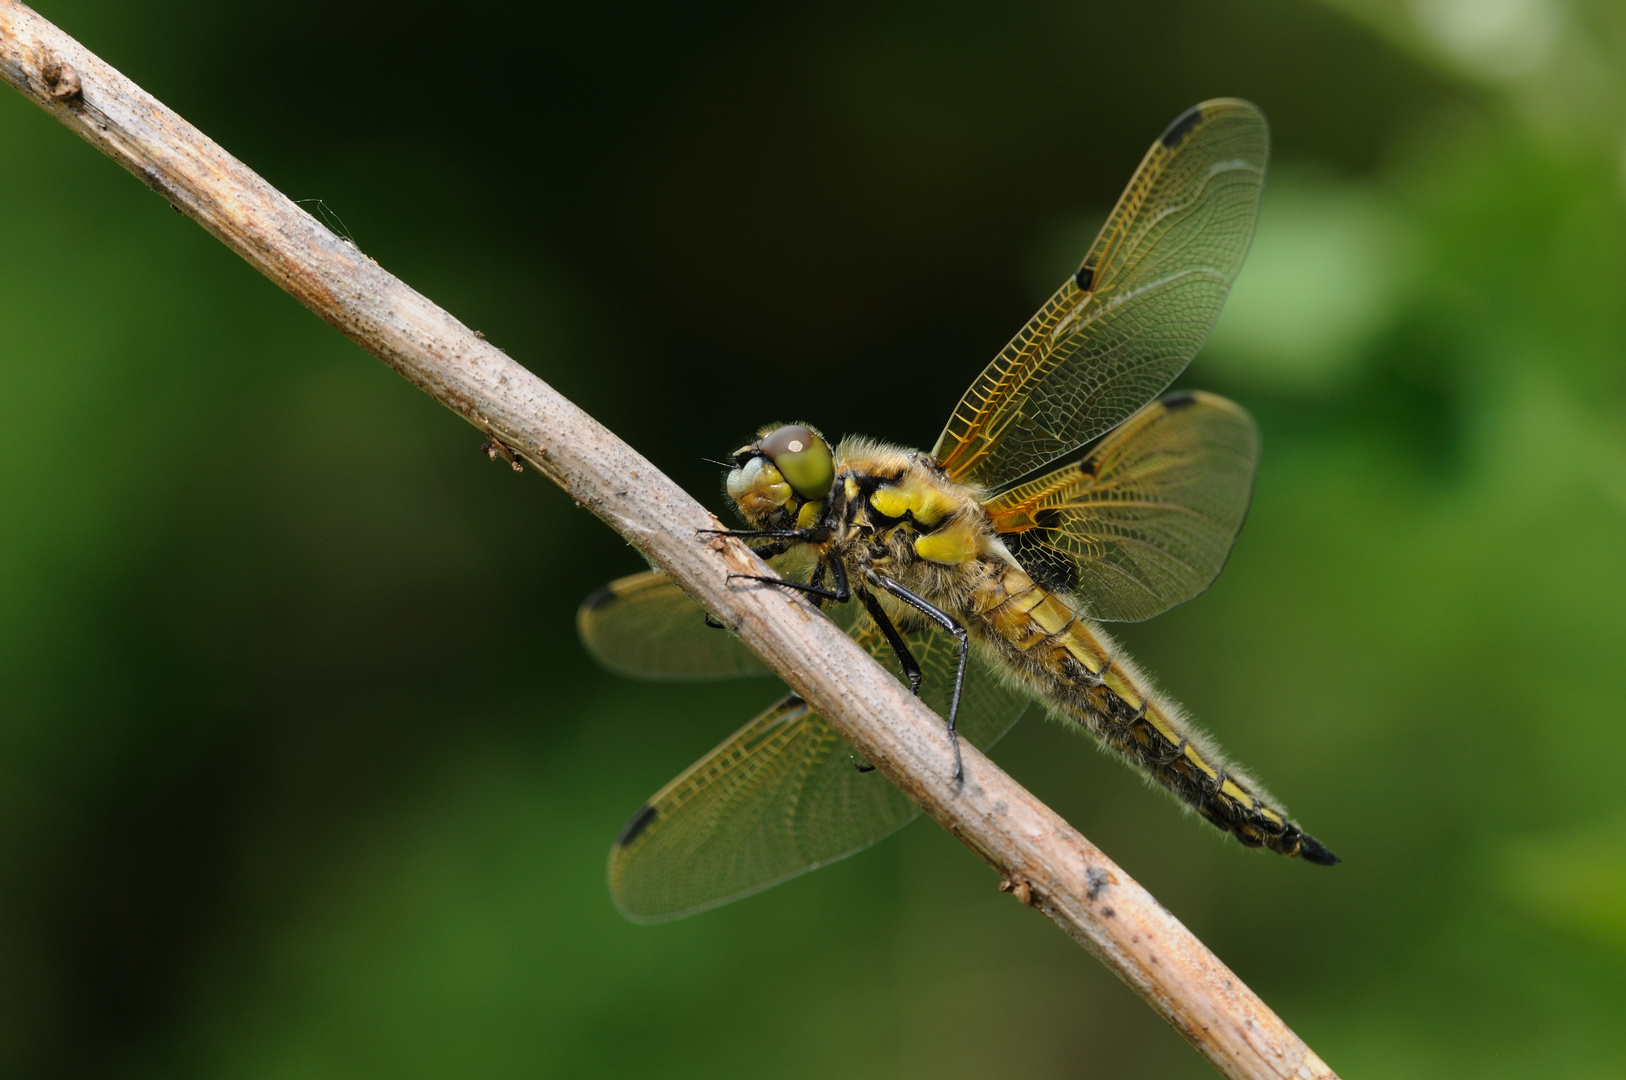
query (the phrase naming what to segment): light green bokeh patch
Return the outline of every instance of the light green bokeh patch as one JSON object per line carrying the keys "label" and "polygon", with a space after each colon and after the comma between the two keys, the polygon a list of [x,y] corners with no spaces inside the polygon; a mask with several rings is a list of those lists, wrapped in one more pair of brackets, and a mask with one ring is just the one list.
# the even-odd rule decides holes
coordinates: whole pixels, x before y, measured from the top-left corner
{"label": "light green bokeh patch", "polygon": [[1244,385],[1323,394],[1346,382],[1361,360],[1362,348],[1387,326],[1418,270],[1422,245],[1414,227],[1373,185],[1332,180],[1278,168],[1267,183],[1253,247],[1204,354],[1204,363]]}

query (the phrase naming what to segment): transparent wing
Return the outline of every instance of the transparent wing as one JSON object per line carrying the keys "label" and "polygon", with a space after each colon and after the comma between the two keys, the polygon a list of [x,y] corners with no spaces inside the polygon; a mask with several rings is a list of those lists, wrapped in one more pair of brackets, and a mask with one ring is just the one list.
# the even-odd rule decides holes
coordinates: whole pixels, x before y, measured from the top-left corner
{"label": "transparent wing", "polygon": [[649,571],[618,579],[589,595],[577,612],[578,633],[587,651],[607,669],[632,678],[671,681],[699,681],[773,674],[766,666],[728,630],[707,626],[704,609],[662,573]]}
{"label": "transparent wing", "polygon": [[[617,907],[632,920],[657,921],[679,917],[733,900],[866,848],[912,820],[920,810],[877,771],[859,772],[862,763],[848,743],[800,698],[790,694],[762,713],[658,792],[632,817],[611,851],[608,880]],[[973,653],[958,722],[963,738],[985,750],[1015,723],[1027,702]],[[943,715],[952,685],[955,643],[947,634],[917,629],[904,636],[923,669],[922,698]],[[898,666],[878,630],[854,601],[832,614],[890,670]]]}
{"label": "transparent wing", "polygon": [[1252,237],[1268,152],[1268,132],[1263,116],[1247,102],[1223,99],[1202,103],[1178,118],[1149,150],[1077,274],[1068,280],[980,375],[957,406],[932,452],[954,479],[994,490],[1054,461],[1116,426],[1166,387],[1183,370],[1205,340],[1240,269]]}
{"label": "transparent wing", "polygon": [[1248,510],[1258,456],[1258,432],[1253,420],[1240,406],[1216,394],[1179,393],[1148,405],[1101,441],[1079,461],[995,497],[984,505],[1008,548],[1035,578],[1074,597],[1081,613],[1098,620],[1136,621],[1149,618],[1203,592],[1221,571]]}

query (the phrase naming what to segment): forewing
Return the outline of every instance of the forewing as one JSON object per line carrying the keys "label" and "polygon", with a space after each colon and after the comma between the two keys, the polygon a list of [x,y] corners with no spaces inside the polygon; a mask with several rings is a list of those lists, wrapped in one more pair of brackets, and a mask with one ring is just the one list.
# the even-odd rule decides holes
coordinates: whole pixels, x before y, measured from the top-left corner
{"label": "forewing", "polygon": [[[795,695],[787,695],[654,795],[629,821],[610,853],[609,884],[617,907],[635,921],[659,921],[686,915],[739,898],[867,847],[913,819],[920,810],[877,771],[859,772],[864,762],[828,723]],[[967,673],[959,724],[963,737],[983,749],[1003,735],[1021,714],[1026,701],[1008,688],[995,672],[977,660]],[[921,629],[905,636],[924,671],[921,697],[943,715],[953,680],[954,638]],[[898,668],[883,638],[855,601],[834,613],[839,621],[889,669]]]}
{"label": "forewing", "polygon": [[673,681],[699,681],[772,674],[770,670],[731,632],[707,625],[705,610],[662,573],[649,571],[618,579],[591,594],[578,609],[578,633],[587,651],[607,669],[631,678]]}
{"label": "forewing", "polygon": [[1035,578],[1073,595],[1081,614],[1100,620],[1136,621],[1149,618],[1203,592],[1221,571],[1248,511],[1258,454],[1258,433],[1254,422],[1240,406],[1214,394],[1193,392],[1176,394],[1147,406],[1100,442],[1083,459],[990,500],[984,506],[1009,549]]}
{"label": "forewing", "polygon": [[974,382],[956,408],[932,452],[954,479],[993,490],[1048,464],[1116,426],[1161,391],[1183,370],[1204,342],[1239,271],[1251,241],[1268,155],[1268,132],[1263,116],[1248,102],[1222,99],[1203,103],[1179,117],[1149,150],[1077,274],[1063,285]]}

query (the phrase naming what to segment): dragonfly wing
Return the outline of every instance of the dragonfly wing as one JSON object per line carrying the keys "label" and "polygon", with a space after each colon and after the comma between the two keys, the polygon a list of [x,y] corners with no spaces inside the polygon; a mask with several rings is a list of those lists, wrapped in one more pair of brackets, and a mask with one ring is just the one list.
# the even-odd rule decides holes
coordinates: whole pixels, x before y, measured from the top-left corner
{"label": "dragonfly wing", "polygon": [[629,821],[612,850],[608,874],[612,896],[624,915],[641,922],[680,917],[752,893],[871,844],[911,820],[919,810],[877,773],[859,774],[850,749],[835,731],[795,695],[787,695],[658,792]]}
{"label": "dragonfly wing", "polygon": [[733,633],[706,625],[705,610],[662,573],[649,571],[616,580],[591,594],[579,608],[577,619],[578,633],[587,651],[605,668],[631,678],[673,681],[697,681],[773,674]]}
{"label": "dragonfly wing", "polygon": [[1079,461],[1012,489],[984,503],[996,529],[1012,553],[1035,578],[1074,597],[1082,614],[1097,620],[1135,621],[1150,618],[1205,591],[1222,569],[1249,508],[1259,447],[1257,427],[1243,408],[1216,394],[1178,393],[1148,405],[1108,435]]}
{"label": "dragonfly wing", "polygon": [[[868,847],[913,819],[920,809],[876,771],[859,771],[866,764],[832,726],[794,694],[775,703],[657,793],[629,821],[610,853],[609,884],[618,908],[635,921],[659,921],[683,916],[742,897]],[[962,735],[984,749],[1016,722],[1026,703],[978,659],[967,673],[959,723]],[[923,670],[922,698],[944,713],[953,679],[954,640],[946,634],[917,629],[904,637]],[[897,667],[882,636],[854,602],[835,612],[838,620],[888,668]]]}
{"label": "dragonfly wing", "polygon": [[956,408],[932,452],[955,480],[994,490],[1046,465],[1113,428],[1167,386],[1184,369],[1205,340],[1242,265],[1252,237],[1268,154],[1268,131],[1262,114],[1247,102],[1223,99],[1203,103],[1179,117],[1150,148],[1082,265],[979,376]]}

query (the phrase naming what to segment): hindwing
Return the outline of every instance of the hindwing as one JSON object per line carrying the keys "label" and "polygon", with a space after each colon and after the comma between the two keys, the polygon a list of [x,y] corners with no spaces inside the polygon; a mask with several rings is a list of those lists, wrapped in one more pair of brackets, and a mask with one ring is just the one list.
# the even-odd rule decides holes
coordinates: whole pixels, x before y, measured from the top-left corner
{"label": "hindwing", "polygon": [[[609,881],[616,904],[630,919],[660,922],[738,898],[868,847],[913,819],[920,810],[877,771],[869,771],[847,741],[810,706],[793,694],[781,698],[651,797],[628,822],[609,857]],[[658,678],[682,663],[685,641],[693,646],[691,677],[739,675],[730,650],[745,648],[729,635],[703,627],[703,610],[661,575],[652,571],[612,583],[613,600],[599,599],[598,616],[583,605],[583,638],[598,658],[613,657],[620,671]],[[975,651],[966,676],[958,723],[960,737],[986,750],[1019,719],[1027,702]],[[949,635],[931,628],[904,629],[903,640],[922,668],[921,698],[945,716],[954,679],[958,643]],[[878,628],[856,601],[831,609],[831,617],[891,671],[898,663]],[[613,641],[612,626],[630,629],[639,625],[687,628],[658,635],[654,649]]]}
{"label": "hindwing", "polygon": [[1215,394],[1188,391],[1151,403],[1118,427],[1077,461],[990,499],[983,505],[1005,544],[1035,579],[1072,595],[1080,614],[1096,620],[1139,622],[1204,592],[1221,571],[1248,511],[1259,450],[1257,426],[1239,405]]}

